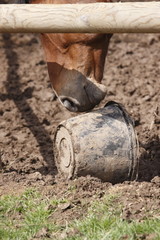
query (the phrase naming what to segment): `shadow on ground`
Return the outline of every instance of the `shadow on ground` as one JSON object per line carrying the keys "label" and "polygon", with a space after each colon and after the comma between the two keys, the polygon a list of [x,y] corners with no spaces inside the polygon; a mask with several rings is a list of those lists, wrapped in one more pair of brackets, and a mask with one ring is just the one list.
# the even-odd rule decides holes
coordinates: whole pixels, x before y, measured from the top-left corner
{"label": "shadow on ground", "polygon": [[12,48],[13,44],[10,34],[3,34],[4,47],[8,65],[7,80],[5,86],[8,94],[4,95],[1,95],[1,99],[4,100],[7,98],[13,100],[16,106],[21,114],[22,118],[25,119],[27,127],[29,128],[36,140],[39,146],[39,150],[42,156],[44,161],[47,163],[48,169],[48,170],[44,169],[44,167],[38,170],[44,175],[49,174],[47,173],[54,174],[55,174],[55,168],[53,160],[54,153],[53,152],[53,143],[51,138],[49,134],[46,130],[43,125],[38,118],[27,101],[27,98],[31,98],[33,89],[31,88],[27,88],[26,92],[21,92],[21,87],[20,78],[18,74],[19,65],[17,53],[14,51],[13,46]]}

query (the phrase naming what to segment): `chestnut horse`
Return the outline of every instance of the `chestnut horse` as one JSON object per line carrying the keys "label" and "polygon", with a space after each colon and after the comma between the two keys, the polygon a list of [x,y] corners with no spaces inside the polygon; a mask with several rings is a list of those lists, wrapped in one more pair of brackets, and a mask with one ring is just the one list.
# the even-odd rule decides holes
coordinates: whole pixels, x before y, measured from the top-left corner
{"label": "chestnut horse", "polygon": [[[106,91],[106,87],[103,85],[101,83],[103,76],[105,60],[111,35],[112,34],[73,34],[69,33],[61,34],[45,34],[41,34],[42,46],[43,44],[46,59],[48,67],[49,76],[54,90],[56,95],[59,99],[62,104],[69,110],[75,112],[80,112],[87,111],[95,107],[105,97]],[[19,0],[22,2],[36,4],[54,4],[89,3],[104,2],[108,2],[111,0]]]}

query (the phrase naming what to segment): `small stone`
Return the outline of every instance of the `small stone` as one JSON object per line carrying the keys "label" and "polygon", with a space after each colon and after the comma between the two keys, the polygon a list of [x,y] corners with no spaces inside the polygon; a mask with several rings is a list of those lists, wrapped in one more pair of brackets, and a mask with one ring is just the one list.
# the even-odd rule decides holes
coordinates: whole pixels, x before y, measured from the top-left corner
{"label": "small stone", "polygon": [[69,203],[60,203],[62,204],[58,204],[58,208],[62,210],[62,211],[66,211],[66,210],[71,208],[71,204]]}

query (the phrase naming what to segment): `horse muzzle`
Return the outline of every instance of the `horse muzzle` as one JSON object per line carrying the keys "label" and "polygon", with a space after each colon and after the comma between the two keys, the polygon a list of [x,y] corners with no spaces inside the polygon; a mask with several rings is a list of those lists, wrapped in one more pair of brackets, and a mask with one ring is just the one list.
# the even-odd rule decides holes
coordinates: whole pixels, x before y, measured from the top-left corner
{"label": "horse muzzle", "polygon": [[71,89],[73,90],[65,91],[61,91],[63,92],[63,96],[62,94],[58,94],[58,97],[63,106],[72,112],[83,112],[88,111],[92,109],[102,101],[106,94],[106,89],[104,85],[94,83],[89,80],[87,80],[86,84],[81,87],[80,87],[78,83],[78,89],[76,83],[74,87],[72,83],[72,87],[67,87],[67,89]]}

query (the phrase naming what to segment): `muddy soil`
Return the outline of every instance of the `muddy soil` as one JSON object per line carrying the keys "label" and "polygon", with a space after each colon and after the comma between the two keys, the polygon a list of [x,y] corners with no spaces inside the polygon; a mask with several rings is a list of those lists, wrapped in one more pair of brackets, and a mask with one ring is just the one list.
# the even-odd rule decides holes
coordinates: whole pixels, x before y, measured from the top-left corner
{"label": "muddy soil", "polygon": [[[87,207],[92,200],[101,198],[105,193],[114,192],[122,192],[121,200],[124,205],[124,218],[131,218],[142,219],[146,214],[145,209],[156,211],[160,208],[160,196],[159,192],[160,182],[160,79],[160,56],[159,52],[160,44],[160,34],[115,34],[112,38],[106,63],[104,78],[104,82],[107,87],[107,95],[104,101],[99,106],[103,106],[107,101],[112,100],[122,103],[135,121],[135,126],[138,136],[140,149],[138,178],[136,182],[125,182],[121,184],[112,185],[109,183],[103,183],[99,180],[91,177],[84,177],[71,181],[64,181],[58,174],[54,163],[53,140],[55,130],[59,122],[77,114],[71,113],[64,109],[57,100],[54,99],[53,94],[48,76],[46,64],[44,60],[42,47],[38,35],[32,34],[1,34],[0,39],[0,151],[0,164],[1,168],[0,185],[0,195],[12,193],[18,194],[28,187],[35,187],[41,189],[45,196],[55,195],[61,198],[68,197],[72,203],[72,207],[55,216],[58,221],[78,218],[85,213]],[[72,186],[76,187],[75,195],[68,191]]]}

